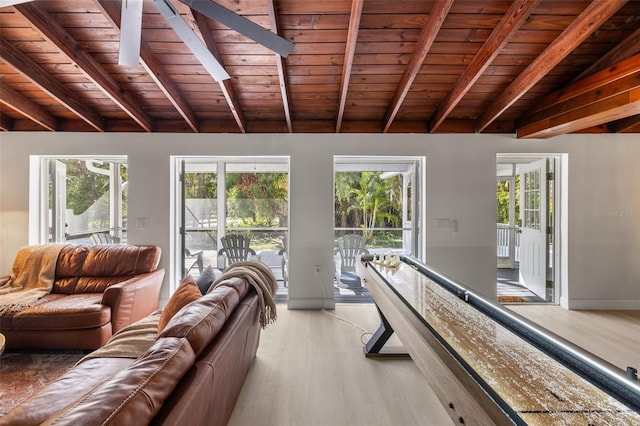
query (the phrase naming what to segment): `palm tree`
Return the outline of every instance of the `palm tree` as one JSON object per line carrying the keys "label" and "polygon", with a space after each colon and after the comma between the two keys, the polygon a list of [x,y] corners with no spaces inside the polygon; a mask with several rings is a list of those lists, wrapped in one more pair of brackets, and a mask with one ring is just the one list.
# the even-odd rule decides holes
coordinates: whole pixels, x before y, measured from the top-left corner
{"label": "palm tree", "polygon": [[400,184],[398,176],[388,179],[382,179],[379,172],[360,172],[360,178],[354,186],[350,188],[349,193],[356,202],[347,208],[347,213],[354,211],[361,211],[362,222],[356,224],[364,229],[363,234],[367,239],[371,238],[373,232],[370,228],[374,228],[378,225],[384,226],[388,224],[394,227],[398,227],[399,219],[398,211],[401,210],[400,202],[401,196]]}

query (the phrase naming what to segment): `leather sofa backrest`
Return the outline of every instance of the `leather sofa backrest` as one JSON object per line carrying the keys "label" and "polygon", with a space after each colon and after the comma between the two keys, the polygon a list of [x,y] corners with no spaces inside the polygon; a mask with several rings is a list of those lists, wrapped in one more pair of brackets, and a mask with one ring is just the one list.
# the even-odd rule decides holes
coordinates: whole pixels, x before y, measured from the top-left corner
{"label": "leather sofa backrest", "polygon": [[57,260],[53,293],[72,294],[76,293],[103,292],[112,284],[120,282],[137,275],[147,273],[155,270],[160,262],[161,250],[158,246],[112,245],[98,245],[94,246],[82,245],[69,245],[62,249]]}
{"label": "leather sofa backrest", "polygon": [[249,290],[249,285],[246,280],[236,277],[224,281],[212,291],[204,295],[197,300],[189,304],[176,313],[159,335],[159,337],[174,337],[187,339],[198,357],[207,345],[214,339],[229,317]]}
{"label": "leather sofa backrest", "polygon": [[175,314],[150,348],[127,368],[105,381],[76,402],[47,420],[43,425],[56,425],[101,424],[120,425],[149,424],[186,373],[194,364],[197,358],[213,340],[246,295],[250,287],[246,280],[237,277],[226,280],[212,291],[186,306]]}
{"label": "leather sofa backrest", "polygon": [[148,425],[160,409],[164,401],[171,393],[183,376],[192,366],[196,358],[190,345],[184,338],[159,338],[145,353],[128,367],[96,387],[76,402],[47,420],[42,425],[72,426],[81,425]]}

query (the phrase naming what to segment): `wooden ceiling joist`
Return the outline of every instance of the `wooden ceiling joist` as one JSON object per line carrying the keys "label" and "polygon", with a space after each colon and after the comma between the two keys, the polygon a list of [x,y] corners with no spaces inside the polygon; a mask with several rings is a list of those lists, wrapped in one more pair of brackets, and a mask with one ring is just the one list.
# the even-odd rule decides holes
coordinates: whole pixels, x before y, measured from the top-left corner
{"label": "wooden ceiling joist", "polygon": [[42,35],[54,44],[94,82],[118,107],[124,111],[146,131],[152,131],[152,121],[131,97],[113,78],[57,21],[36,2],[32,2],[14,6]]}
{"label": "wooden ceiling joist", "polygon": [[628,117],[624,119],[618,120],[613,122],[608,125],[609,130],[613,133],[619,133],[630,130],[636,127],[640,127],[640,114]]}
{"label": "wooden ceiling joist", "polygon": [[495,120],[565,58],[628,1],[626,0],[594,0],[538,57],[503,91],[498,96],[486,109],[477,122],[477,131],[481,132]]}
{"label": "wooden ceiling joist", "polygon": [[10,117],[5,114],[0,114],[0,130],[3,131],[9,131],[13,130],[14,123],[14,119]]}
{"label": "wooden ceiling joist", "polygon": [[586,128],[603,124],[612,121],[621,120],[640,113],[640,55],[637,55],[616,65],[592,75],[561,90],[546,97],[544,101],[526,115],[517,129],[517,137],[522,138],[541,138],[554,136],[564,133],[575,132]]}
{"label": "wooden ceiling joist", "polygon": [[[290,102],[291,97],[289,91],[289,87],[287,79],[287,72],[285,59],[279,54],[275,52],[276,63],[278,74],[279,85],[281,93],[286,124],[289,133],[293,133],[293,128],[291,115]],[[275,0],[271,0],[267,2],[269,11],[269,15],[271,26],[271,31],[278,34],[278,19],[275,4]]]}
{"label": "wooden ceiling joist", "polygon": [[[9,42],[0,38],[0,57],[15,69],[30,80],[41,89],[47,93],[58,102],[94,128],[99,131],[106,131],[106,125],[105,121],[102,117],[79,101],[75,93],[74,93],[64,85],[54,78],[38,65],[16,48]],[[1,88],[4,92],[5,87]]]}
{"label": "wooden ceiling joist", "polygon": [[458,79],[453,88],[439,106],[431,118],[429,124],[429,130],[432,134],[437,129],[492,62],[506,44],[530,15],[531,11],[538,5],[539,0],[515,0],[503,18]]}
{"label": "wooden ceiling joist", "polygon": [[617,45],[575,78],[573,81],[578,81],[605,68],[609,67],[636,54],[640,53],[640,28],[635,31],[619,44]]}
{"label": "wooden ceiling joist", "polygon": [[[240,106],[239,101],[231,80],[219,80],[217,82],[235,120],[241,133],[247,133],[247,124],[245,116]],[[209,18],[202,14],[189,8],[188,10],[196,24],[194,30],[200,37],[216,60],[221,64],[223,63],[220,53],[218,51],[215,41],[212,36],[209,29],[208,22]],[[215,80],[214,75],[210,76]]]}
{"label": "wooden ceiling joist", "polygon": [[342,124],[348,91],[353,62],[357,41],[364,0],[353,0],[351,10],[344,59],[341,79],[339,105],[336,126],[336,133],[340,133]]}
{"label": "wooden ceiling joist", "polygon": [[583,129],[595,126],[612,121],[638,114],[640,114],[640,89],[635,89],[626,91],[615,96],[611,97],[573,109],[567,113],[517,129],[517,138],[546,138],[579,131]]}
{"label": "wooden ceiling joist", "polygon": [[[162,64],[156,58],[151,49],[144,39],[141,39],[140,52],[140,62],[150,76],[194,132],[199,132],[199,122],[197,117],[193,110],[177,86],[173,81]],[[121,9],[119,4],[110,0],[97,0],[97,4],[102,8],[104,15],[110,19],[112,24],[116,29],[120,30],[121,24]]]}
{"label": "wooden ceiling joist", "polygon": [[450,9],[453,4],[453,0],[443,0],[434,2],[432,8],[421,32],[414,51],[399,83],[395,91],[390,104],[383,120],[383,132],[387,132],[396,116],[400,107],[401,106],[433,43]]}
{"label": "wooden ceiling joist", "polygon": [[2,86],[2,97],[0,98],[0,102],[6,106],[23,115],[50,131],[56,131],[58,127],[57,120],[33,101],[14,90],[3,82],[0,80],[0,86]]}
{"label": "wooden ceiling joist", "polygon": [[547,95],[526,113],[527,117],[539,111],[544,110],[558,104],[599,88],[614,81],[627,77],[636,73],[640,70],[640,54],[639,54],[622,61],[596,73],[582,79],[552,93]]}

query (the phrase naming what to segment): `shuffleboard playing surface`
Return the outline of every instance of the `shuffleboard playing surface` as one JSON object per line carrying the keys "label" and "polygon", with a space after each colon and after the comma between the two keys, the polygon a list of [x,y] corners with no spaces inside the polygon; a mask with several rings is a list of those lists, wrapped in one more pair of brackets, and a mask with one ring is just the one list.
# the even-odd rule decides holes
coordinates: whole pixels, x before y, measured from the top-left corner
{"label": "shuffleboard playing surface", "polygon": [[[391,320],[395,315],[390,311],[390,322],[404,344],[403,335],[407,335],[412,342],[407,349],[415,360],[422,357],[421,351],[431,351],[432,347],[422,349],[407,327],[418,327],[422,325],[441,340],[457,361],[472,371],[472,380],[463,381],[464,387],[469,388],[469,383],[478,383],[479,388],[487,387],[490,398],[507,407],[505,417],[517,424],[546,425],[640,425],[640,414],[611,396],[601,389],[507,328],[468,304],[464,297],[454,294],[412,266],[403,262],[393,269],[368,262],[360,271],[376,302],[396,298],[390,305],[388,301],[378,304],[383,315],[397,305],[401,311],[403,303],[420,321],[410,324],[397,320]],[[430,374],[429,362],[433,364],[432,358],[426,358],[421,367],[426,376]],[[481,404],[486,405],[487,398],[481,393],[471,391],[471,395],[482,395]],[[460,377],[460,369],[453,368],[454,373],[451,380]],[[443,403],[451,399],[451,395],[444,395]],[[441,393],[447,393],[446,383],[441,389]],[[496,414],[490,416],[495,421]]]}

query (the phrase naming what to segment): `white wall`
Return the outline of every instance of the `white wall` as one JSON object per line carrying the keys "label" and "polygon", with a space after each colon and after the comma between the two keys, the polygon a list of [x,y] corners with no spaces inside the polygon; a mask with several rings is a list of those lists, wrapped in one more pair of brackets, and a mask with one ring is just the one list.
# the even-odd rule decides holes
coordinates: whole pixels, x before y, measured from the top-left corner
{"label": "white wall", "polygon": [[[0,274],[9,273],[16,249],[29,243],[28,225],[29,155],[86,155],[109,154],[128,155],[129,169],[128,242],[158,244],[163,250],[162,266],[168,271],[162,295],[164,301],[169,297],[170,277],[174,276],[169,259],[171,243],[170,155],[283,155],[291,157],[290,228],[290,308],[320,308],[324,294],[331,298],[331,278],[333,223],[333,180],[332,163],[334,155],[394,155],[427,157],[427,190],[426,207],[427,263],[485,296],[495,297],[495,161],[496,153],[568,153],[568,229],[567,272],[561,296],[564,305],[573,308],[640,309],[640,170],[637,166],[640,155],[639,135],[570,135],[543,141],[518,141],[511,135],[435,135],[257,134],[249,135],[202,134],[24,133],[0,133]],[[436,229],[435,218],[458,219],[459,231],[454,233]],[[135,229],[136,218],[147,218],[149,226],[145,229]],[[315,277],[315,267],[322,264],[323,288]],[[328,299],[324,306],[331,307],[334,300]]]}

